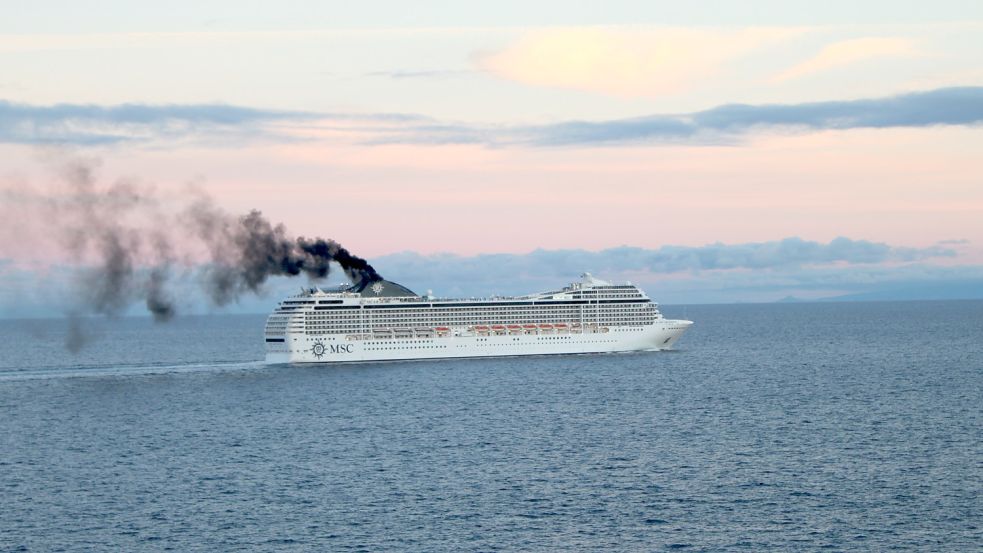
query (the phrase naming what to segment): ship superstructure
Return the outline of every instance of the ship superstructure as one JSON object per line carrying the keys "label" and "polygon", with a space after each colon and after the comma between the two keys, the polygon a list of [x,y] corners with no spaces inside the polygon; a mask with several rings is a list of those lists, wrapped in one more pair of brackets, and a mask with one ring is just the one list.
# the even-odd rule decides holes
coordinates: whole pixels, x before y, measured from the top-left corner
{"label": "ship superstructure", "polygon": [[267,363],[319,363],[364,361],[614,352],[669,350],[693,322],[664,319],[657,306],[638,287],[629,283],[615,284],[587,275],[560,290],[522,296],[473,299],[449,299],[421,296],[396,283],[384,280],[327,290],[314,288],[282,301],[268,319],[265,334]]}

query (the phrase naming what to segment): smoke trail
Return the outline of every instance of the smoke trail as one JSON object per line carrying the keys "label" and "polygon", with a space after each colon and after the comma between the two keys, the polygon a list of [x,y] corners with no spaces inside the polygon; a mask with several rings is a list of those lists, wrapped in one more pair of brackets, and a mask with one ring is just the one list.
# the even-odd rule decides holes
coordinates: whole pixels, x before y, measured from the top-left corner
{"label": "smoke trail", "polygon": [[304,252],[310,256],[313,261],[311,267],[304,269],[320,277],[326,276],[328,268],[326,263],[321,263],[326,259],[334,259],[344,270],[349,279],[354,283],[372,282],[383,279],[366,260],[353,255],[346,249],[334,241],[318,239],[309,242],[301,237],[298,241],[298,247]]}
{"label": "smoke trail", "polygon": [[167,281],[170,275],[170,267],[173,261],[172,248],[166,235],[159,231],[154,233],[152,240],[158,261],[157,265],[150,269],[145,286],[145,302],[147,309],[153,316],[156,321],[163,322],[171,319],[176,313],[173,297],[167,289]]}
{"label": "smoke trail", "polygon": [[183,215],[196,232],[198,238],[207,245],[211,256],[211,261],[204,269],[205,290],[216,305],[226,305],[243,294],[259,292],[263,284],[272,276],[293,276],[304,274],[311,280],[321,280],[329,275],[331,261],[340,265],[348,278],[356,285],[381,279],[380,275],[363,259],[353,255],[334,241],[319,238],[312,241],[302,238],[291,239],[282,224],[274,225],[264,218],[256,209],[237,219],[226,217],[209,199],[203,199],[191,206]]}
{"label": "smoke trail", "polygon": [[90,339],[90,335],[86,330],[82,321],[79,316],[73,313],[69,313],[67,321],[68,323],[65,341],[65,346],[68,351],[74,354],[79,353]]}
{"label": "smoke trail", "polygon": [[102,187],[96,178],[97,161],[77,159],[59,163],[61,179],[54,186],[42,189],[21,190],[0,189],[0,218],[23,223],[33,219],[38,235],[53,235],[63,255],[51,260],[52,265],[67,263],[79,271],[72,280],[79,288],[73,296],[81,300],[72,312],[68,347],[76,352],[84,343],[86,334],[80,326],[86,315],[119,315],[132,305],[141,301],[158,322],[170,320],[178,311],[168,282],[176,272],[193,275],[216,307],[235,302],[245,294],[259,294],[270,277],[304,275],[313,282],[329,276],[332,263],[337,263],[355,286],[382,279],[369,263],[332,240],[293,238],[282,224],[273,224],[256,209],[240,217],[229,214],[198,190],[189,202],[167,202],[150,187],[123,180]]}
{"label": "smoke trail", "polygon": [[156,321],[163,322],[171,319],[175,314],[176,310],[173,298],[166,289],[167,272],[165,268],[157,267],[150,271],[146,285],[146,296],[145,301],[147,309],[153,316]]}

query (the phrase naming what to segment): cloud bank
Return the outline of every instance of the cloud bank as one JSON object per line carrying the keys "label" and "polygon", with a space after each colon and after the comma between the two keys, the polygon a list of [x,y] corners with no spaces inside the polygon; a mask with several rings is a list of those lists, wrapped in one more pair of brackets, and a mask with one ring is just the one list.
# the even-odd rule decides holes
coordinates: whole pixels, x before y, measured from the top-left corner
{"label": "cloud bank", "polygon": [[[825,244],[793,237],[774,241],[731,245],[718,243],[698,247],[670,246],[652,249],[625,246],[597,251],[575,250],[538,250],[525,254],[487,254],[472,256],[445,254],[426,255],[410,252],[388,255],[373,260],[382,272],[411,287],[445,287],[445,293],[470,295],[493,291],[497,293],[519,293],[531,291],[541,286],[554,286],[587,271],[601,276],[640,279],[690,277],[707,273],[740,273],[760,278],[762,274],[824,267],[836,271],[845,266],[866,266],[889,263],[909,263],[957,256],[956,250],[940,245],[923,248],[899,247],[877,242],[839,237]],[[732,275],[726,278],[739,280],[744,277]]]}
{"label": "cloud bank", "polygon": [[[530,293],[560,287],[576,279],[584,270],[611,280],[630,280],[642,286],[655,300],[666,303],[720,303],[776,300],[789,296],[804,298],[826,298],[852,294],[873,294],[872,299],[933,299],[983,297],[983,265],[942,265],[935,261],[957,255],[943,243],[925,248],[898,247],[876,242],[838,238],[826,243],[789,238],[782,240],[744,244],[713,244],[697,247],[670,246],[654,249],[622,247],[596,251],[574,250],[538,250],[524,254],[490,254],[467,256],[407,252],[378,257],[370,261],[384,274],[420,293],[431,290],[440,297],[463,297]],[[57,316],[70,296],[72,271],[52,270],[42,275],[0,257],[0,317]],[[266,313],[276,301],[297,291],[297,281],[284,278],[271,280],[264,294],[246,297],[226,309],[236,312]],[[209,313],[213,307],[200,290],[200,282],[187,273],[175,274],[172,283],[182,313]],[[911,288],[908,297],[894,292]],[[876,294],[890,294],[894,296],[879,298]]]}
{"label": "cloud bank", "polygon": [[905,127],[926,127],[944,125],[975,125],[983,122],[983,87],[954,87],[881,98],[792,104],[766,104],[760,105],[732,104],[683,115],[661,115],[596,122],[568,122],[528,129],[523,133],[526,141],[546,145],[664,142],[700,142],[739,137],[756,130],[781,129],[804,132],[809,131]]}
{"label": "cloud bank", "polygon": [[293,121],[310,119],[311,115],[303,112],[268,110],[220,104],[161,105],[125,104],[109,106],[70,104],[59,104],[48,106],[36,106],[0,101],[0,142],[31,144],[70,144],[89,145],[155,139],[180,138],[191,135],[243,132],[280,121]]}
{"label": "cloud bank", "polygon": [[[0,101],[0,142],[26,144],[96,144],[205,137],[263,138],[286,141],[316,139],[319,132],[343,131],[349,139],[366,144],[451,144],[476,143],[491,146],[570,146],[733,143],[755,132],[774,130],[801,132],[853,129],[979,125],[983,120],[983,87],[952,87],[879,98],[790,104],[731,104],[686,114],[662,114],[602,121],[569,121],[537,126],[481,125],[438,121],[422,115],[390,113],[356,114],[268,110],[217,104],[187,105],[155,105],[125,104],[114,106],[73,105],[33,106]],[[289,125],[297,125],[297,132],[292,133]]]}

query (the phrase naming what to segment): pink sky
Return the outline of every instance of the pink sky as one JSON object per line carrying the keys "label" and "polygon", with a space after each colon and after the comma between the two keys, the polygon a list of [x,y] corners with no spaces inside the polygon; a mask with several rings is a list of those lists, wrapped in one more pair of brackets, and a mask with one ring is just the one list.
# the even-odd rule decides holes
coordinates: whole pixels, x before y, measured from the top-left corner
{"label": "pink sky", "polygon": [[[368,257],[406,250],[468,254],[562,248],[600,249],[620,245],[647,247],[764,241],[790,236],[823,241],[840,236],[922,247],[946,239],[964,239],[983,244],[983,161],[971,145],[979,141],[980,129],[946,129],[834,131],[799,136],[767,135],[736,146],[676,146],[603,148],[489,148],[482,146],[351,146],[322,142],[226,149],[100,151],[103,178],[135,177],[165,190],[181,190],[186,183],[196,181],[232,212],[259,209],[297,234],[333,237]],[[30,147],[5,147],[11,155],[31,158]],[[30,179],[51,178],[34,168]]]}
{"label": "pink sky", "polygon": [[[330,17],[313,26],[273,21],[262,8],[242,15],[254,23],[211,29],[166,28],[148,24],[139,11],[120,13],[113,25],[83,18],[59,31],[47,28],[44,16],[23,32],[0,34],[0,53],[7,64],[0,82],[0,118],[13,122],[0,132],[0,179],[5,187],[43,186],[53,178],[35,143],[63,143],[72,154],[101,159],[101,181],[127,178],[154,185],[166,195],[180,194],[190,182],[206,190],[231,213],[259,209],[296,235],[332,237],[367,259],[398,252],[475,254],[529,252],[536,249],[603,249],[625,245],[644,248],[777,241],[790,236],[825,243],[837,237],[886,243],[894,247],[926,247],[953,239],[959,256],[934,260],[935,264],[983,264],[983,117],[955,115],[942,104],[915,104],[933,115],[890,108],[898,97],[921,92],[967,89],[983,99],[983,54],[980,17],[924,23],[916,14],[890,22],[718,20],[698,9],[705,24],[661,24],[658,7],[645,19],[634,9],[618,12],[623,21],[603,25],[526,23],[525,11],[515,11],[506,25],[429,24],[337,26]],[[692,134],[546,146],[521,136],[522,130],[597,122],[630,127],[639,117],[695,126]],[[746,121],[738,130],[692,122],[734,102],[803,117],[794,130],[779,130],[781,118]],[[878,106],[871,120],[842,126],[837,119],[812,120],[815,103],[835,104],[869,100]],[[39,251],[39,232],[7,232],[0,257],[23,260]],[[229,106],[262,115],[214,123]],[[411,122],[378,114],[416,115]],[[504,129],[506,140],[482,139]]]}

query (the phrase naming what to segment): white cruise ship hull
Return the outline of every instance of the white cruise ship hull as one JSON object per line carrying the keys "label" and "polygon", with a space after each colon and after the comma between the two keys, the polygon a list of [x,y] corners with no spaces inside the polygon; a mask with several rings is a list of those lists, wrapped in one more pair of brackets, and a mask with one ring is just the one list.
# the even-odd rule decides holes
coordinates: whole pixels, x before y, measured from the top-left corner
{"label": "white cruise ship hull", "polygon": [[692,322],[664,319],[656,304],[632,283],[614,284],[587,275],[561,289],[521,296],[448,299],[416,294],[400,284],[381,279],[328,291],[315,288],[282,301],[266,321],[265,338],[268,363],[335,363],[457,358],[654,351],[671,349]]}
{"label": "white cruise ship hull", "polygon": [[478,335],[471,333],[452,334],[444,336],[403,338],[385,337],[375,339],[351,340],[339,335],[319,336],[286,334],[283,343],[267,343],[266,362],[272,364],[303,363],[333,363],[491,357],[534,355],[580,354],[669,350],[693,322],[689,321],[661,319],[654,324],[637,327],[612,327],[603,331],[558,331],[533,334]]}

